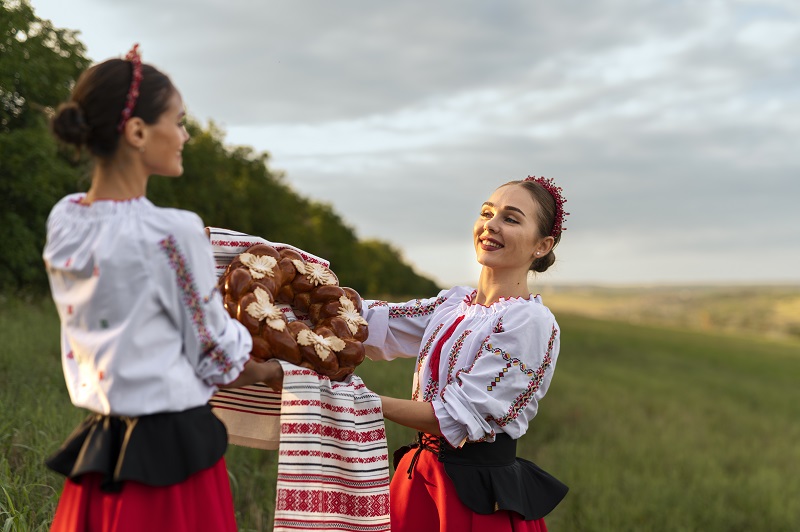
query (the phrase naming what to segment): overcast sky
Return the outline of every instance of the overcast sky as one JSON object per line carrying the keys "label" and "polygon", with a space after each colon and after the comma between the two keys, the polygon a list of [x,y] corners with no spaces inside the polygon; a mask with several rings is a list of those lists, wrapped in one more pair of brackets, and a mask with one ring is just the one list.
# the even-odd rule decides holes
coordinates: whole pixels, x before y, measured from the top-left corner
{"label": "overcast sky", "polygon": [[60,27],[78,30],[92,60],[120,57],[137,41],[145,59],[169,74],[180,89],[191,116],[223,126],[229,145],[248,145],[271,154],[271,169],[284,171],[293,189],[313,199],[330,203],[361,238],[378,238],[393,243],[416,268],[444,285],[475,282],[479,270],[474,258],[470,229],[482,203],[498,184],[532,175],[553,177],[564,189],[570,214],[555,265],[538,282],[615,284],[723,282],[800,282],[800,3],[795,0],[723,1],[619,0],[380,2],[357,1],[143,0],[31,0],[37,15]]}

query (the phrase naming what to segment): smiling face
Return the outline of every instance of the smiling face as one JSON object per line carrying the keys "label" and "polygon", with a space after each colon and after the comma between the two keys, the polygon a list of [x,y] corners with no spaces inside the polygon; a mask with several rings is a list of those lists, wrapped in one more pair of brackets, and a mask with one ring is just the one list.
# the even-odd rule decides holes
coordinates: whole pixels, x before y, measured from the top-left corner
{"label": "smiling face", "polygon": [[147,130],[143,146],[142,159],[149,173],[173,177],[179,176],[183,173],[182,156],[183,145],[190,139],[185,127],[185,110],[180,93],[175,89],[170,97],[167,108],[159,117],[156,123],[145,126]]}
{"label": "smiling face", "polygon": [[482,206],[479,216],[475,223],[473,233],[477,261],[482,265],[496,270],[507,269],[527,272],[533,260],[547,253],[552,247],[552,237],[542,237],[539,232],[537,221],[539,207],[530,192],[520,185],[509,185],[498,188]]}

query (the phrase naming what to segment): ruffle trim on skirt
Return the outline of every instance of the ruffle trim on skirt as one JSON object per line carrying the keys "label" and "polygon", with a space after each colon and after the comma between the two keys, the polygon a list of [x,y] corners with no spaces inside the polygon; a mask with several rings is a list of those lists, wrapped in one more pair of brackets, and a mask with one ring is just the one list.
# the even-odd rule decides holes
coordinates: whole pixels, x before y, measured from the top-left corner
{"label": "ruffle trim on skirt", "polygon": [[[452,480],[459,498],[463,504],[478,514],[491,514],[498,510],[514,511],[527,520],[536,520],[544,517],[554,509],[566,495],[569,487],[530,461],[516,457],[516,440],[503,433],[498,433],[494,442],[467,443],[461,448],[453,448],[442,438],[420,434],[420,442],[414,445],[401,448],[395,453],[395,468],[403,454],[414,448],[419,452],[425,450],[436,453],[448,476]],[[411,475],[415,460],[413,460],[407,474]]]}
{"label": "ruffle trim on skirt", "polygon": [[81,475],[91,472],[103,474],[102,491],[118,492],[125,481],[135,481],[152,486],[167,486],[182,482],[195,473],[213,466],[225,453],[227,446],[227,435],[224,425],[212,412],[208,404],[181,412],[156,414],[138,417],[110,416],[91,414],[78,426],[57,451],[46,460],[46,465],[51,469],[66,476],[75,482],[80,482]]}

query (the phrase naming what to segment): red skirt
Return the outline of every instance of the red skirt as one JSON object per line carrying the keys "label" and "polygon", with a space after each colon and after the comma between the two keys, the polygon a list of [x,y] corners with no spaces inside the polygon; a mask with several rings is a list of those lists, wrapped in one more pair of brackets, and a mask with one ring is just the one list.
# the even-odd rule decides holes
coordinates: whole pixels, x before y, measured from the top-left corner
{"label": "red skirt", "polygon": [[104,532],[133,532],[150,531],[193,532],[201,530],[232,532],[237,530],[232,496],[224,459],[220,459],[215,465],[194,474],[182,482],[167,486],[150,486],[134,481],[125,481],[120,492],[101,491],[103,476],[97,473],[88,473],[81,476],[79,484],[67,478],[57,509],[51,530],[57,532],[99,531]]}
{"label": "red skirt", "polygon": [[525,521],[518,513],[502,510],[485,515],[475,513],[461,502],[452,481],[446,473],[443,465],[434,453],[423,451],[419,455],[410,480],[404,472],[410,467],[414,452],[407,452],[398,464],[390,486],[390,507],[392,532],[409,532],[432,531],[449,532],[464,531],[483,532],[487,531],[500,532],[547,532],[544,519]]}

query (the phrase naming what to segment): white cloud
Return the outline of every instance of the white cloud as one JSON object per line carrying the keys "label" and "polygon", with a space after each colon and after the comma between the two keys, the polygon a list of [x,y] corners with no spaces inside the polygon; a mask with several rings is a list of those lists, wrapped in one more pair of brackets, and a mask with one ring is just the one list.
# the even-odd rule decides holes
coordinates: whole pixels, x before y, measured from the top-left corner
{"label": "white cloud", "polygon": [[[272,153],[272,166],[286,171],[289,182],[301,193],[331,204],[361,236],[386,239],[403,248],[407,259],[445,284],[473,281],[477,275],[469,233],[478,206],[497,184],[530,174],[551,176],[564,186],[571,215],[554,270],[543,277],[549,281],[642,282],[712,280],[721,274],[728,280],[798,280],[800,211],[794,204],[800,195],[800,159],[797,148],[800,120],[799,68],[800,5],[791,0],[632,3],[619,0],[507,3],[468,1],[381,3],[346,2],[306,3],[186,0],[166,4],[152,0],[105,2],[98,0],[32,0],[37,13],[61,27],[79,29],[93,58],[122,55],[133,42],[141,42],[145,58],[173,75],[193,115],[222,124],[231,144],[246,144]],[[756,242],[757,260],[741,261],[739,246]]]}

